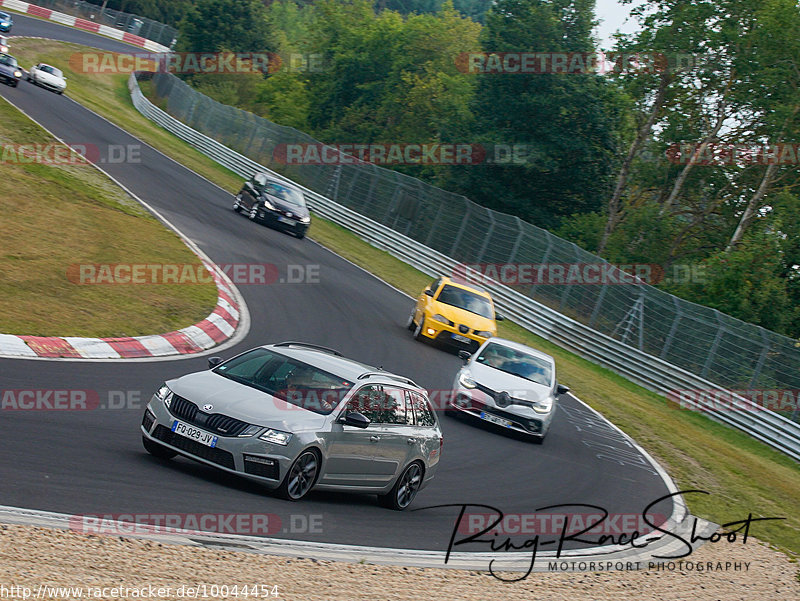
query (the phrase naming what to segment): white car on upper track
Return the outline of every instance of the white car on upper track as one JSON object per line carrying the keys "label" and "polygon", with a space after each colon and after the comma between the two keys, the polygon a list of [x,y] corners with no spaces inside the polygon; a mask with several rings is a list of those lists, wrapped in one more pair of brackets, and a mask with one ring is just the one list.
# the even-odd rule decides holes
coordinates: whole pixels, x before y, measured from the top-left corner
{"label": "white car on upper track", "polygon": [[9,49],[9,42],[7,37],[0,35],[0,53],[8,53]]}
{"label": "white car on upper track", "polygon": [[63,93],[66,87],[66,79],[60,70],[50,65],[43,63],[39,63],[31,68],[27,75],[27,80],[33,83],[49,89],[59,94]]}

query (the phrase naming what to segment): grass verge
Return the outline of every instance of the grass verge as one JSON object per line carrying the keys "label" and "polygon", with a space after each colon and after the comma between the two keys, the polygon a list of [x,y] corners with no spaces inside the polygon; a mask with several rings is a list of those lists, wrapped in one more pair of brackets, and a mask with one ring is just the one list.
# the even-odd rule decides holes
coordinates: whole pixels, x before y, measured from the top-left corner
{"label": "grass verge", "polygon": [[88,164],[47,164],[20,157],[16,144],[40,144],[40,148],[56,141],[49,134],[4,100],[0,100],[0,143],[3,149],[3,177],[0,181],[0,221],[3,225],[3,244],[0,250],[0,333],[57,336],[118,337],[168,332],[193,324],[205,318],[216,305],[216,288],[213,282],[195,285],[81,285],[77,283],[79,264],[128,264],[199,263],[198,259],[173,232],[167,229],[104,175]]}
{"label": "grass verge", "polygon": [[[699,489],[707,491],[709,495],[688,495],[687,500],[692,513],[718,523],[724,523],[746,518],[751,513],[756,517],[785,517],[786,521],[756,523],[749,533],[795,555],[800,553],[800,465],[790,459],[740,432],[716,423],[702,415],[676,409],[662,397],[634,384],[612,372],[589,362],[511,323],[500,323],[500,335],[540,348],[557,358],[561,380],[570,386],[575,394],[608,417],[646,449],[665,467],[681,489]],[[235,191],[241,179],[212,162],[187,144],[170,135],[139,115],[132,106],[126,88],[126,76],[87,76],[72,72],[68,93],[74,98],[229,191]],[[386,253],[371,246],[339,226],[316,217],[309,233],[310,237],[411,295],[416,295],[429,282],[430,278]],[[79,46],[37,41],[36,45],[16,42],[13,53],[30,61],[48,59],[69,70],[63,57]]]}

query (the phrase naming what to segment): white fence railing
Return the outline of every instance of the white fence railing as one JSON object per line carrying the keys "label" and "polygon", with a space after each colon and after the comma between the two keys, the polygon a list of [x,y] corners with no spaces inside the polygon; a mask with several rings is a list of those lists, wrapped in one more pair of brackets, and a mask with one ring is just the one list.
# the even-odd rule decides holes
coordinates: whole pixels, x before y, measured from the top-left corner
{"label": "white fence railing", "polygon": [[[706,413],[714,419],[738,429],[800,461],[800,425],[785,418],[698,376],[599,332],[499,283],[486,285],[491,292],[500,311],[532,332],[655,392],[669,394],[678,391],[704,391],[705,394],[683,396],[681,402],[682,407]],[[304,191],[310,207],[314,212],[348,229],[373,245],[386,250],[394,256],[433,277],[463,269],[458,262],[317,193],[300,186]],[[146,117],[190,144],[209,157],[244,178],[248,178],[257,172],[267,172],[282,180],[286,178],[187,126],[152,104],[141,94],[136,77],[133,73],[129,80],[129,88],[134,106]],[[726,400],[721,408],[714,395]]]}

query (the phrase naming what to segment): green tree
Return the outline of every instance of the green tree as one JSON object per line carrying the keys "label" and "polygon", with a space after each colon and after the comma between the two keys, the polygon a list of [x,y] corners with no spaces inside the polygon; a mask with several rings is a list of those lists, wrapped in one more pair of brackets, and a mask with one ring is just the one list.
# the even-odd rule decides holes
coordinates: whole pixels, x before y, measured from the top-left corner
{"label": "green tree", "polygon": [[180,24],[178,41],[176,47],[177,51],[208,52],[228,51],[235,52],[250,52],[259,53],[273,51],[275,47],[264,4],[258,0],[198,0],[194,6],[188,10]]}
{"label": "green tree", "polygon": [[[604,203],[609,188],[616,150],[615,131],[618,125],[621,98],[602,77],[595,74],[533,73],[481,73],[476,75],[477,89],[472,108],[476,121],[473,135],[489,149],[490,156],[495,154],[494,149],[519,144],[526,148],[527,160],[524,164],[487,164],[476,167],[454,167],[449,184],[479,203],[513,214],[549,228],[561,218],[574,213],[596,210]],[[593,49],[592,30],[594,23],[592,0],[500,0],[491,7],[481,39],[482,49],[489,53],[518,52],[562,53],[567,52],[591,53]]]}

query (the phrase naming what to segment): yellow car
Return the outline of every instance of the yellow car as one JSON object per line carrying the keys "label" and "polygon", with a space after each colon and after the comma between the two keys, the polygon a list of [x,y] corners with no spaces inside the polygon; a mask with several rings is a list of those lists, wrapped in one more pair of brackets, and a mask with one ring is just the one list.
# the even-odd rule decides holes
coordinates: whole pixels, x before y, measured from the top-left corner
{"label": "yellow car", "polygon": [[497,335],[497,322],[504,318],[496,314],[493,302],[488,292],[479,287],[456,282],[447,277],[441,277],[428,286],[417,299],[417,303],[409,318],[407,328],[413,332],[417,340],[431,340],[451,346],[467,349],[473,352],[487,339]]}

